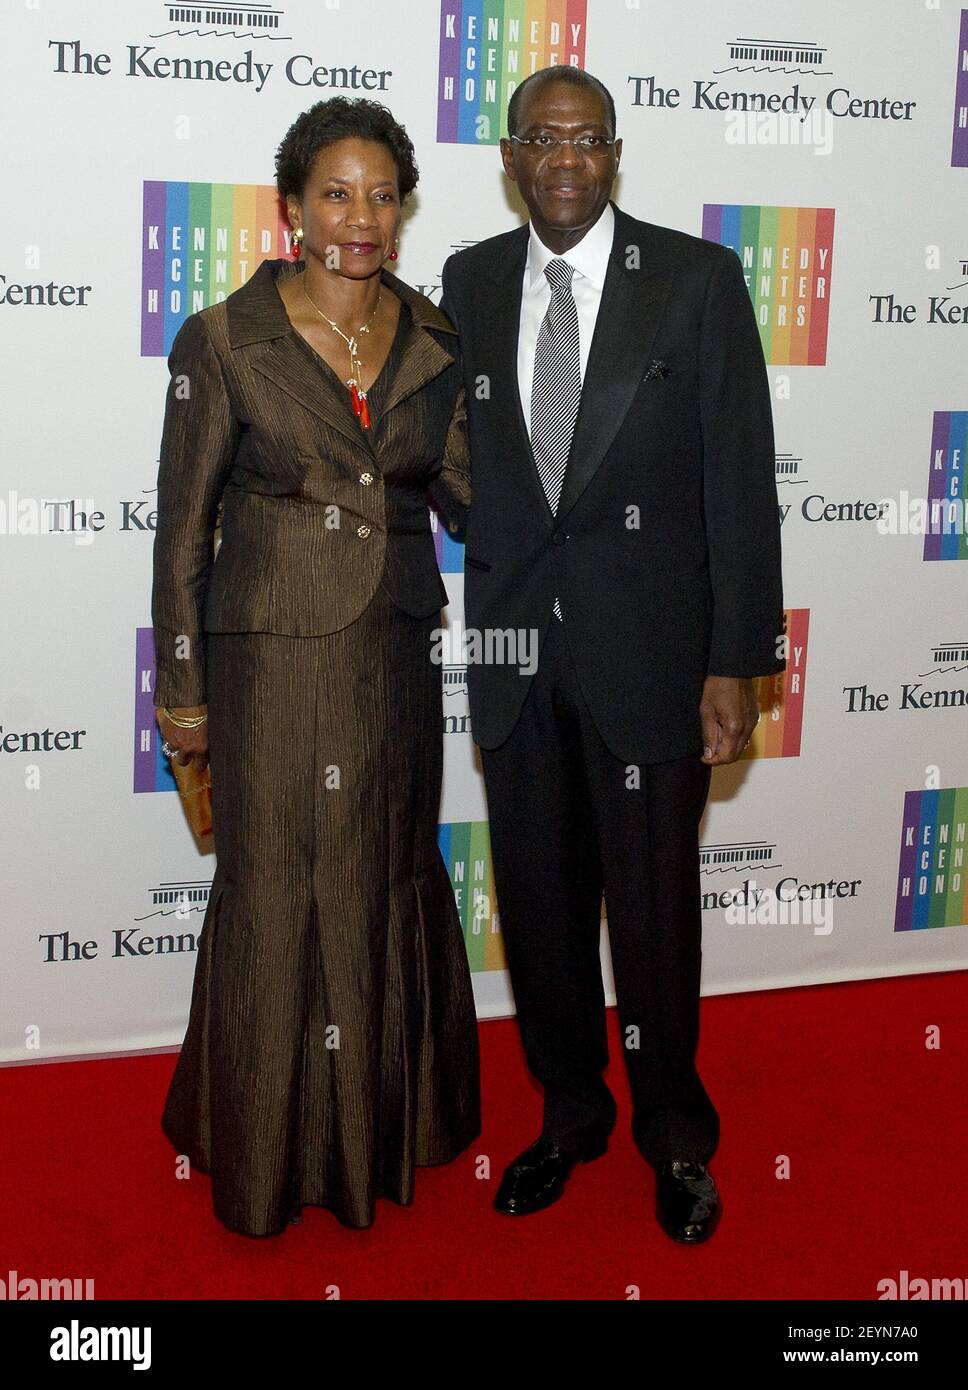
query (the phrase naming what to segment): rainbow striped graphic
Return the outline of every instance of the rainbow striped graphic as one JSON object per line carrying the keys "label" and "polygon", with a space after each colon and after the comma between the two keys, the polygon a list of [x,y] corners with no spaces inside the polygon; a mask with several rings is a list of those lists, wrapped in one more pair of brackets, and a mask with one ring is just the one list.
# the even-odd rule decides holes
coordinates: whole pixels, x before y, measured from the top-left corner
{"label": "rainbow striped graphic", "polygon": [[785,671],[775,675],[759,677],[753,682],[761,712],[761,717],[741,758],[795,757],[800,756],[807,657],[809,609],[786,609],[784,613],[784,631],[788,640]]}
{"label": "rainbow striped graphic", "polygon": [[134,753],[134,792],[176,791],[177,787],[168,760],[161,751],[161,737],[154,714],[155,654],[152,627],[136,628],[136,656],[134,698],[135,702]]}
{"label": "rainbow striped graphic", "polygon": [[585,66],[586,0],[441,0],[438,82],[437,142],[494,145],[506,134],[506,109],[515,87],[538,69],[558,65]]}
{"label": "rainbow striped graphic", "polygon": [[503,945],[499,929],[494,891],[489,833],[487,821],[472,822],[442,823],[438,829],[438,844],[449,873],[462,923],[469,962],[472,972],[506,969]]}
{"label": "rainbow striped graphic", "polygon": [[907,791],[904,802],[894,931],[920,930],[968,924],[968,886],[965,875],[966,838],[968,834],[968,787]]}
{"label": "rainbow striped graphic", "polygon": [[289,227],[275,186],[146,181],[143,187],[142,356],[167,356],[179,327],[188,315],[221,300],[245,283],[264,260],[289,255]]}
{"label": "rainbow striped graphic", "polygon": [[951,159],[951,167],[968,167],[968,9],[962,9],[960,20],[960,30],[956,66],[955,94]]}
{"label": "rainbow striped graphic", "polygon": [[927,494],[928,508],[923,553],[923,560],[968,560],[968,535],[965,528],[965,511],[968,506],[964,484],[964,470],[968,454],[968,411],[934,411]]}
{"label": "rainbow striped graphic", "polygon": [[701,237],[732,247],[742,260],[758,322],[765,360],[772,364],[825,365],[826,355],[835,211],[830,208],[795,208],[704,204]]}

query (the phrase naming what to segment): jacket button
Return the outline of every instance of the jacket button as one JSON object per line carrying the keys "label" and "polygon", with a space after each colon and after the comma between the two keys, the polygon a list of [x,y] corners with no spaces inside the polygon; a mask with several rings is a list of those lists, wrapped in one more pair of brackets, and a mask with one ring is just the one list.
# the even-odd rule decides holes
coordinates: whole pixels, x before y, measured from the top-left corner
{"label": "jacket button", "polygon": [[357,533],[360,538],[365,538],[369,536],[371,529],[369,526],[364,524],[357,528]]}
{"label": "jacket button", "polygon": [[559,531],[553,532],[552,539],[553,543],[558,546],[563,545],[567,539],[567,535]]}
{"label": "jacket button", "polygon": [[365,472],[359,476],[359,480],[360,484],[367,486],[373,483],[373,476],[370,472]]}

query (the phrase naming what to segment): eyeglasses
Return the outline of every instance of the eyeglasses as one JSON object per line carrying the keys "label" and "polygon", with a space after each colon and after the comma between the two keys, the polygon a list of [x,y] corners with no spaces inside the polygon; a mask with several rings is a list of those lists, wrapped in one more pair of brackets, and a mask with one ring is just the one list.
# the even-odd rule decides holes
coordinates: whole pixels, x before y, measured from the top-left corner
{"label": "eyeglasses", "polygon": [[592,134],[585,134],[569,139],[560,139],[547,134],[540,134],[530,138],[523,138],[513,135],[509,138],[518,145],[529,147],[528,152],[546,154],[556,151],[564,145],[573,145],[577,151],[587,156],[601,156],[607,153],[608,149],[616,144],[616,139]]}

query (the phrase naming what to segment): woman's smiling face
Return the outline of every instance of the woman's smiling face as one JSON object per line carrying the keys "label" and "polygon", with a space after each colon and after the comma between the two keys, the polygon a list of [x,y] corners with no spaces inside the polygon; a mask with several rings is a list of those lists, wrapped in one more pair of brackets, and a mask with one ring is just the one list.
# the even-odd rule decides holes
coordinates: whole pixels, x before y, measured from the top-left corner
{"label": "woman's smiling face", "polygon": [[402,216],[397,165],[390,150],[380,141],[346,138],[323,147],[316,155],[300,199],[290,194],[287,203],[291,225],[303,228],[302,254],[317,257],[327,268],[354,279],[364,279],[379,271],[394,245]]}

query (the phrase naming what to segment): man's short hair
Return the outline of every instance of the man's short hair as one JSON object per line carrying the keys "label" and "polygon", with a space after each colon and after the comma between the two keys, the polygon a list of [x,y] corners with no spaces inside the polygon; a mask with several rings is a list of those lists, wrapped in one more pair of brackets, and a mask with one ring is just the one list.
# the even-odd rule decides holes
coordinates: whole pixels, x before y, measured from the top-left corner
{"label": "man's short hair", "polygon": [[557,65],[536,71],[517,87],[510,98],[507,115],[508,137],[518,134],[520,107],[524,93],[529,90],[533,91],[549,83],[561,83],[591,87],[599,94],[605,107],[610,136],[614,137],[616,133],[616,112],[613,98],[609,90],[601,81],[585,70],[568,65]]}

